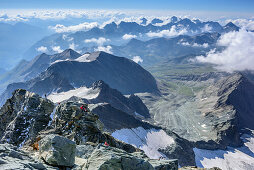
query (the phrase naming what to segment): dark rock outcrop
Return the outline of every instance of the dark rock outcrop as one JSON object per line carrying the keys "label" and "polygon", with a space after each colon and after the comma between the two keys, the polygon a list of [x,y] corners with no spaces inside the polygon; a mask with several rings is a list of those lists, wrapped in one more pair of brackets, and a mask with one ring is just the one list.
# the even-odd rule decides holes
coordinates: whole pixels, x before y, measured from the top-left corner
{"label": "dark rock outcrop", "polygon": [[52,102],[46,99],[39,97],[39,95],[27,91],[22,89],[18,89],[13,92],[13,96],[9,99],[8,99],[4,105],[0,110],[0,139],[1,143],[7,142],[8,143],[13,144],[17,146],[22,145],[29,139],[33,139],[37,136],[39,132],[46,128],[50,120],[50,115],[53,111],[54,105]]}
{"label": "dark rock outcrop", "polygon": [[152,128],[153,126],[147,123],[145,123],[124,112],[113,107],[109,104],[97,104],[91,107],[91,111],[96,114],[100,117],[100,119],[104,125],[105,130],[110,131],[108,132],[113,132],[116,130],[118,130],[124,128],[135,128],[141,126],[147,129],[148,128]]}
{"label": "dark rock outcrop", "polygon": [[[149,111],[142,101],[139,97],[133,94],[128,97],[126,97],[120,92],[116,89],[113,89],[108,86],[104,81],[100,80],[95,82],[94,82],[91,87],[94,91],[99,91],[99,95],[96,98],[92,99],[83,99],[83,102],[91,104],[105,103],[109,103],[111,106],[115,108],[131,115],[139,114],[145,118],[149,118],[150,116]],[[75,101],[80,99],[73,98],[68,100],[70,101]]]}

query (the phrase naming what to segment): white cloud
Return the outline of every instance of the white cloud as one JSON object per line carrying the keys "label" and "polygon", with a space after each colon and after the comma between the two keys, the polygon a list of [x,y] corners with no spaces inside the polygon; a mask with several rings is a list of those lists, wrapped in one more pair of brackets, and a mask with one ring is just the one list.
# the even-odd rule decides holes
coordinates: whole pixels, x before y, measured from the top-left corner
{"label": "white cloud", "polygon": [[78,47],[79,46],[74,43],[70,43],[72,44],[69,44],[69,48],[74,50],[75,51],[79,53],[81,53],[83,51],[77,50]]}
{"label": "white cloud", "polygon": [[200,30],[203,32],[208,32],[212,31],[212,27],[210,26],[208,25],[210,24],[205,24],[205,26]]}
{"label": "white cloud", "polygon": [[46,53],[48,51],[47,47],[43,46],[41,46],[36,49],[39,53],[40,52]]}
{"label": "white cloud", "polygon": [[112,47],[108,45],[109,46],[99,46],[93,50],[96,51],[103,51],[110,54],[113,54],[112,50],[111,52],[112,48]]}
{"label": "white cloud", "polygon": [[178,42],[178,44],[185,46],[199,47],[204,48],[208,48],[209,47],[208,43],[201,44],[195,43],[191,44],[188,42]]}
{"label": "white cloud", "polygon": [[209,46],[208,43],[200,44],[195,43],[191,46],[196,47],[200,47],[207,48]]}
{"label": "white cloud", "polygon": [[252,19],[238,19],[234,20],[230,19],[225,21],[227,22],[225,23],[231,22],[235,24],[236,25],[249,30],[254,30],[254,20]]}
{"label": "white cloud", "polygon": [[143,61],[143,59],[139,56],[135,56],[131,59],[135,62],[138,63],[140,62],[141,64]]}
{"label": "white cloud", "polygon": [[86,43],[95,43],[99,46],[102,46],[105,42],[109,42],[110,40],[103,37],[101,37],[97,39],[95,38],[87,39],[83,41]]}
{"label": "white cloud", "polygon": [[51,29],[58,33],[70,32],[85,31],[89,30],[95,27],[97,27],[100,25],[96,22],[92,22],[90,23],[88,22],[83,22],[85,23],[81,23],[77,25],[67,26],[63,26],[65,25],[58,24],[54,26],[49,26],[49,29]]}
{"label": "white cloud", "polygon": [[74,51],[76,49],[77,45],[74,44],[76,43],[71,43],[70,45],[69,43],[69,48],[73,49]]}
{"label": "white cloud", "polygon": [[63,51],[60,46],[52,46],[52,50],[55,52],[59,53],[63,52]]}
{"label": "white cloud", "polygon": [[225,48],[222,52],[217,52],[214,50],[209,51],[206,56],[199,56],[195,58],[200,62],[205,62],[209,63],[216,64],[218,69],[229,72],[236,71],[250,70],[254,70],[254,65],[253,67],[254,59],[254,34],[253,32],[249,32],[243,29],[242,29],[238,32],[230,32],[225,34],[221,36],[217,43],[220,46],[224,46]]}
{"label": "white cloud", "polygon": [[182,45],[185,46],[190,46],[192,45],[188,42],[184,42],[180,43],[177,43]]}
{"label": "white cloud", "polygon": [[188,33],[187,32],[186,28],[181,29],[177,29],[175,25],[173,25],[170,30],[163,30],[159,32],[151,32],[147,33],[147,36],[150,37],[169,37],[176,36],[184,34]]}
{"label": "white cloud", "polygon": [[122,39],[126,40],[138,37],[135,35],[130,34],[126,34],[122,36]]}

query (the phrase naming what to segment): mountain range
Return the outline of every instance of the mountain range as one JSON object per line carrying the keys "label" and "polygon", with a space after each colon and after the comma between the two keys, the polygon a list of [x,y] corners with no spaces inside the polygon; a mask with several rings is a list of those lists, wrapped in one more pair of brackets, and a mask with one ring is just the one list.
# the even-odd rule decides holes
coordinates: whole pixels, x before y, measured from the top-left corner
{"label": "mountain range", "polygon": [[117,89],[124,94],[131,94],[141,92],[150,92],[159,94],[157,87],[156,81],[151,74],[144,69],[142,67],[131,60],[122,57],[118,57],[104,52],[96,52],[94,53],[81,55],[70,49],[68,49],[62,53],[51,56],[44,54],[38,56],[24,67],[20,72],[15,72],[13,78],[22,75],[28,76],[22,80],[26,82],[17,82],[8,85],[1,98],[1,103],[5,101],[11,95],[12,91],[18,88],[26,89],[39,94],[40,95],[49,94],[55,92],[62,92],[83,86],[89,87],[96,81],[103,80],[113,88]]}
{"label": "mountain range", "polygon": [[34,56],[39,54],[39,52],[35,50],[41,47],[46,47],[49,54],[51,54],[55,52],[51,46],[58,46],[62,49],[70,48],[71,43],[75,48],[75,50],[79,50],[85,47],[95,46],[97,42],[91,42],[89,43],[84,40],[99,39],[100,37],[105,38],[105,42],[99,45],[122,45],[128,42],[129,39],[124,39],[123,36],[126,35],[130,35],[136,37],[141,40],[148,40],[155,37],[148,37],[149,33],[158,33],[162,31],[166,31],[166,32],[171,30],[176,33],[168,36],[177,36],[180,31],[184,29],[184,34],[190,35],[194,35],[206,32],[210,32],[212,33],[216,32],[221,34],[230,31],[236,31],[240,28],[232,23],[222,26],[217,22],[210,21],[204,22],[197,20],[193,21],[187,18],[182,19],[174,17],[172,17],[171,22],[161,26],[157,26],[159,19],[156,19],[151,23],[147,25],[139,24],[135,22],[127,22],[123,21],[118,24],[114,22],[110,23],[106,25],[102,28],[95,27],[90,30],[86,31],[78,31],[74,33],[66,33],[54,34],[50,36],[44,38],[39,41],[32,46],[25,54],[30,60]]}

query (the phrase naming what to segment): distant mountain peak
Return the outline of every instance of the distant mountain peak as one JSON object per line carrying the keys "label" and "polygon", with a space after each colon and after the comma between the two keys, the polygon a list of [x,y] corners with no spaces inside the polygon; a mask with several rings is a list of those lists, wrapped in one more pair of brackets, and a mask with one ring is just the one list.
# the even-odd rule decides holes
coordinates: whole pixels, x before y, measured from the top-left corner
{"label": "distant mountain peak", "polygon": [[172,16],[171,18],[171,22],[174,23],[178,21],[178,18],[176,16]]}
{"label": "distant mountain peak", "polygon": [[142,20],[141,25],[146,25],[147,23],[147,19],[146,18],[142,18],[141,20],[141,22]]}
{"label": "distant mountain peak", "polygon": [[223,27],[225,32],[235,31],[239,31],[240,29],[240,27],[236,26],[234,23],[230,22],[228,23]]}
{"label": "distant mountain peak", "polygon": [[58,53],[63,56],[67,55],[71,55],[69,56],[74,55],[81,55],[72,49],[65,49],[67,50],[62,51],[64,52]]}
{"label": "distant mountain peak", "polygon": [[157,18],[154,18],[151,22],[151,24],[163,23],[163,21]]}

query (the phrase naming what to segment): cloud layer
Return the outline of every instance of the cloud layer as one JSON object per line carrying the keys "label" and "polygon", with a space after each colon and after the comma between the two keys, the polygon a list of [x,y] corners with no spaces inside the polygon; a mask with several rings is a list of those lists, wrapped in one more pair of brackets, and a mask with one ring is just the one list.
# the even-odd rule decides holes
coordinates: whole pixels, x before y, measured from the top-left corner
{"label": "cloud layer", "polygon": [[126,34],[121,37],[125,40],[126,40],[138,37],[135,35],[130,34]]}
{"label": "cloud layer", "polygon": [[150,37],[171,37],[180,35],[185,34],[189,31],[186,30],[186,28],[181,29],[177,29],[175,25],[174,25],[169,29],[171,30],[163,30],[159,32],[151,32],[147,33],[147,36]]}
{"label": "cloud layer", "polygon": [[212,51],[208,52],[206,57],[204,56],[199,56],[195,58],[200,62],[216,64],[218,69],[229,72],[236,71],[250,70],[254,70],[254,34],[253,32],[249,32],[243,29],[242,29],[238,32],[230,32],[223,35],[222,35],[220,39],[218,40],[217,45],[225,47],[224,51],[218,52],[214,51],[216,50],[210,50]]}
{"label": "cloud layer", "polygon": [[71,32],[82,31],[86,31],[91,29],[95,27],[97,27],[100,25],[96,22],[83,22],[85,23],[81,23],[77,25],[67,26],[63,26],[65,25],[58,24],[54,26],[49,26],[49,29],[51,29],[58,33]]}

